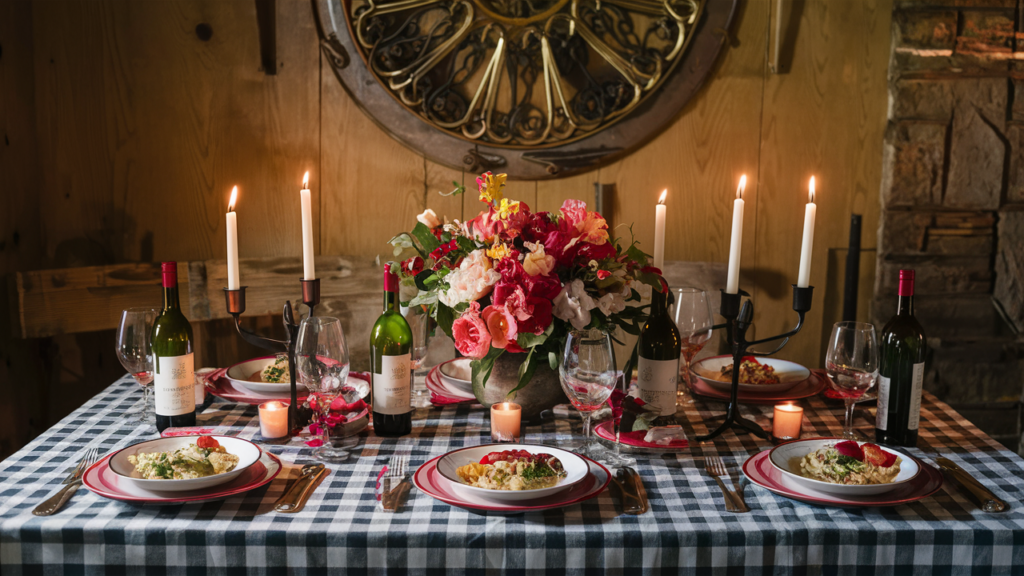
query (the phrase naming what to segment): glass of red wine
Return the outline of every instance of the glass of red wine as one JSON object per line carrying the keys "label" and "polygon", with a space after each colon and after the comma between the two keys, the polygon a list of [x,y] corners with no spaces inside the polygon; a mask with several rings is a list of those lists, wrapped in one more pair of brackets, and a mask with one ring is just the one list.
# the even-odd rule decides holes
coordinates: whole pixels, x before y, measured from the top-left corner
{"label": "glass of red wine", "polygon": [[350,368],[349,353],[345,336],[340,322],[337,318],[325,317],[310,317],[303,320],[299,326],[295,349],[295,358],[298,381],[316,395],[319,412],[320,445],[313,452],[314,458],[324,462],[334,463],[346,460],[349,455],[347,451],[332,444],[330,437],[330,427],[327,423],[332,402],[341,394],[346,385]]}
{"label": "glass of red wine", "polygon": [[674,303],[670,311],[681,337],[681,360],[680,367],[682,374],[677,391],[677,404],[693,404],[693,399],[690,391],[692,388],[692,378],[690,367],[694,358],[703,348],[710,339],[712,334],[713,318],[707,293],[703,290],[693,287],[682,287],[674,290]]}
{"label": "glass of red wine", "polygon": [[122,311],[116,335],[116,354],[121,364],[141,387],[143,391],[143,398],[138,407],[130,410],[123,415],[124,420],[135,423],[155,421],[151,396],[154,368],[154,363],[151,347],[151,334],[154,321],[158,314],[157,310],[149,308],[130,308]]}
{"label": "glass of red wine", "polygon": [[577,451],[582,455],[589,456],[597,455],[602,450],[609,452],[598,445],[592,445],[590,425],[592,413],[601,408],[609,398],[617,383],[618,376],[612,341],[608,333],[598,329],[572,330],[567,336],[564,352],[559,368],[560,381],[563,389],[572,404],[582,415],[584,443]]}
{"label": "glass of red wine", "polygon": [[866,323],[852,322],[839,322],[834,325],[830,338],[826,358],[826,368],[832,389],[845,400],[846,416],[843,437],[852,440],[859,439],[853,428],[853,417],[855,404],[876,382],[879,369],[879,355],[877,338],[874,326]]}

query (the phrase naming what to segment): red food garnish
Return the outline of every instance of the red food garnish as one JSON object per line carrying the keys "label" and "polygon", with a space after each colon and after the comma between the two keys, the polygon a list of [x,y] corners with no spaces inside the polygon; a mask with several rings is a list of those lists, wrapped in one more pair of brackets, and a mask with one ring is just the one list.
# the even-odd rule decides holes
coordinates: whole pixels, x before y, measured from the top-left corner
{"label": "red food garnish", "polygon": [[854,458],[859,461],[864,461],[864,452],[857,442],[849,440],[847,441],[841,442],[835,445],[835,449],[842,455]]}
{"label": "red food garnish", "polygon": [[896,463],[897,456],[883,450],[875,444],[866,443],[862,447],[866,461],[876,466],[887,468]]}
{"label": "red food garnish", "polygon": [[221,447],[218,441],[212,437],[208,436],[200,436],[196,443],[199,448],[210,449]]}

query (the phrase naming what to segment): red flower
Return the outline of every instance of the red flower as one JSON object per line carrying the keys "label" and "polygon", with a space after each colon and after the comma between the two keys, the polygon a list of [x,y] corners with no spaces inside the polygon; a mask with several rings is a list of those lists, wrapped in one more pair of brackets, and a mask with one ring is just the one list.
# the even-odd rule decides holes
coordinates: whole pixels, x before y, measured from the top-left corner
{"label": "red flower", "polygon": [[603,280],[607,278],[611,275],[611,272],[604,270],[598,270],[596,274],[599,280]]}
{"label": "red flower", "polygon": [[413,277],[423,271],[424,263],[422,258],[417,255],[402,262],[401,266],[402,272]]}
{"label": "red flower", "polygon": [[616,253],[615,247],[609,242],[605,242],[604,244],[598,245],[587,243],[580,245],[575,257],[581,259],[585,262],[592,260],[600,261],[605,259],[614,257]]}
{"label": "red flower", "polygon": [[522,230],[522,237],[525,242],[538,242],[543,243],[549,234],[558,230],[558,225],[551,220],[549,212],[540,212],[531,214]]}
{"label": "red flower", "polygon": [[519,332],[538,334],[543,333],[552,322],[552,302],[549,300],[532,296],[527,296],[527,305],[532,307],[532,316],[526,320],[519,322]]}

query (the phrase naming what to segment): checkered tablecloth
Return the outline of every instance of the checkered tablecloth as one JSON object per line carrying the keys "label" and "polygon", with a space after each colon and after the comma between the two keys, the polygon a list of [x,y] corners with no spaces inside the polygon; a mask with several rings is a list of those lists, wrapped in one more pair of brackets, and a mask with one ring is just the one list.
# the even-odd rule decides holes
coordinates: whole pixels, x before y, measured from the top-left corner
{"label": "checkered tablecloth", "polygon": [[[350,461],[336,466],[299,515],[273,513],[272,507],[301,463],[309,462],[311,449],[297,441],[267,448],[288,463],[287,474],[264,488],[223,501],[189,505],[143,506],[108,500],[82,488],[65,509],[50,518],[34,517],[30,510],[58,489],[60,481],[88,446],[110,451],[153,436],[118,419],[138,399],[138,388],[127,378],[118,381],[0,465],[0,571],[4,575],[106,573],[208,574],[269,573],[286,566],[297,575],[326,567],[351,569],[353,574],[394,569],[399,573],[487,573],[509,568],[520,574],[606,572],[676,573],[680,570],[732,574],[797,573],[918,574],[1019,573],[1024,571],[1024,461],[987,437],[944,404],[926,393],[922,408],[921,448],[911,452],[928,462],[939,452],[958,462],[1010,504],[1009,512],[986,515],[949,483],[933,497],[897,508],[852,510],[818,507],[782,498],[743,481],[750,514],[726,513],[717,484],[704,473],[703,455],[714,452],[724,456],[736,481],[742,461],[768,446],[748,436],[727,435],[713,444],[694,445],[688,454],[641,457],[638,467],[651,501],[651,512],[641,516],[623,516],[610,493],[565,509],[511,516],[476,514],[438,502],[414,489],[402,511],[393,515],[379,510],[373,495],[376,474],[394,451],[410,452],[413,466],[458,447],[489,442],[488,414],[477,405],[417,410],[412,436],[385,440],[366,433],[358,439]],[[237,425],[244,437],[257,435],[256,408],[213,401],[200,413],[200,425]],[[842,429],[842,407],[816,397],[803,403],[809,418],[803,436],[830,435]],[[525,428],[524,442],[558,445],[572,438],[572,420],[559,417],[541,426]],[[707,432],[705,422],[721,416],[723,405],[698,403],[687,412],[690,434]],[[767,427],[770,407],[750,407],[743,411]],[[860,408],[858,426],[870,431],[871,408]]]}

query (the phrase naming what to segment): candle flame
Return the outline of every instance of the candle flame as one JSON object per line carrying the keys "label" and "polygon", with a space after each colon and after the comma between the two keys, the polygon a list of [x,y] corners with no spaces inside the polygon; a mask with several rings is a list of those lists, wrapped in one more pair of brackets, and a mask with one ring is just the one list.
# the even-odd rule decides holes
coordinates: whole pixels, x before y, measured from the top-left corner
{"label": "candle flame", "polygon": [[816,195],[815,188],[815,176],[811,176],[809,184],[809,202],[814,204]]}
{"label": "candle flame", "polygon": [[667,195],[667,189],[665,189],[660,196],[658,202],[659,206],[665,204],[665,202]]}
{"label": "candle flame", "polygon": [[737,190],[736,199],[743,199],[743,194],[745,190],[747,179],[745,174],[741,176]]}
{"label": "candle flame", "polygon": [[237,199],[238,187],[234,186],[229,200],[228,209],[229,212],[233,212],[235,204]]}
{"label": "candle flame", "polygon": [[302,184],[303,186],[303,190],[308,189],[309,174],[308,170],[304,175]]}

